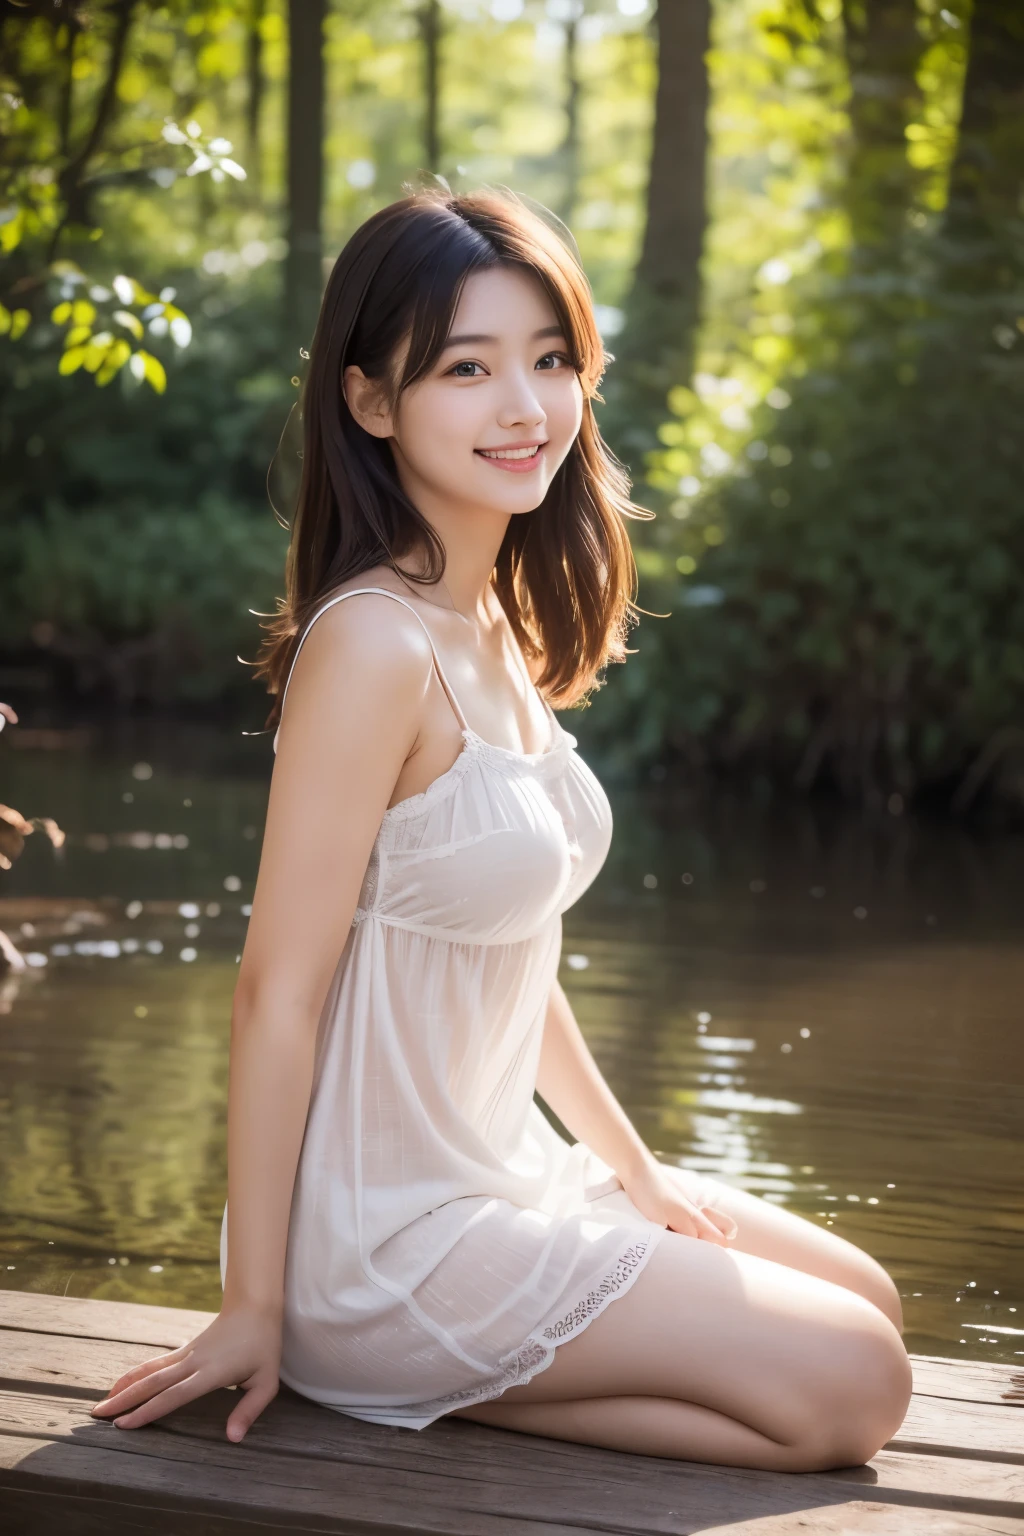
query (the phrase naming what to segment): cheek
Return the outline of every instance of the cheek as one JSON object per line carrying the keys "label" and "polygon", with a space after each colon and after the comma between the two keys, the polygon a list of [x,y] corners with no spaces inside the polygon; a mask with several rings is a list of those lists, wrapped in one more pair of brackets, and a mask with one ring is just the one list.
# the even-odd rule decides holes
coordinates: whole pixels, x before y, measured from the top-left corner
{"label": "cheek", "polygon": [[583,392],[578,377],[574,377],[567,386],[551,391],[551,397],[546,406],[550,433],[568,450],[580,430],[584,401]]}
{"label": "cheek", "polygon": [[411,460],[434,462],[450,453],[453,447],[474,446],[480,431],[480,407],[472,391],[456,392],[443,389],[433,390],[428,386],[420,390],[405,405],[398,418],[396,435],[407,457]]}

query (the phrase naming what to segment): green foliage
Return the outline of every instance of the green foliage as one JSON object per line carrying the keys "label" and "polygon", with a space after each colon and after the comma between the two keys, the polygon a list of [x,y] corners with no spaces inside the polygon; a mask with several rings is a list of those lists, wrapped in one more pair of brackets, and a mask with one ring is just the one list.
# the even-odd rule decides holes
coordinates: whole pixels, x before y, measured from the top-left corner
{"label": "green foliage", "polygon": [[210,701],[229,695],[254,697],[238,655],[253,659],[261,631],[249,608],[271,612],[280,584],[286,539],[267,502],[265,475],[295,391],[280,373],[275,354],[272,299],[259,275],[229,297],[186,273],[175,274],[193,309],[217,318],[171,366],[171,384],[162,400],[125,370],[103,394],[84,393],[50,371],[48,342],[40,330],[38,350],[0,352],[0,392],[5,400],[0,439],[8,472],[0,491],[0,651],[50,662],[55,676],[83,692],[145,702]]}
{"label": "green foliage", "polygon": [[[829,365],[820,361],[753,412],[752,435],[739,459],[692,502],[680,497],[672,547],[683,585],[655,571],[653,610],[675,609],[668,621],[645,620],[624,688],[617,679],[602,722],[608,733],[638,742],[641,761],[676,753],[693,763],[760,768],[804,789],[826,776],[850,797],[869,802],[959,782],[986,743],[1024,715],[1024,530],[1019,489],[1024,480],[1024,349],[1013,337],[1021,332],[989,297],[952,304],[940,290],[871,309],[854,331],[857,340]],[[833,319],[842,301],[831,293]]]}

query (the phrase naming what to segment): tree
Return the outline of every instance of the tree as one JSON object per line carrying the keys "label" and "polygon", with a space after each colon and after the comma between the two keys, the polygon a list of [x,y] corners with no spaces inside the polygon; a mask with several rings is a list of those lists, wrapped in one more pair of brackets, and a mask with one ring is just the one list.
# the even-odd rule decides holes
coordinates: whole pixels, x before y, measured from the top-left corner
{"label": "tree", "polygon": [[978,239],[1019,220],[1024,179],[1024,12],[1015,0],[974,0],[970,25],[970,54],[966,73],[957,149],[951,169],[945,233],[953,239]]}
{"label": "tree", "polygon": [[323,37],[326,0],[289,0],[289,38],[287,180],[288,254],[286,263],[284,316],[286,357],[294,358],[294,348],[308,341],[314,329],[322,292],[322,231],[324,88]]}
{"label": "tree", "polygon": [[574,12],[565,22],[564,69],[565,111],[565,132],[558,154],[563,180],[563,189],[560,216],[567,225],[571,225],[577,199],[580,155],[579,111],[581,90],[578,60],[578,27],[579,15]]}
{"label": "tree", "polygon": [[440,135],[440,60],[441,20],[439,0],[426,0],[418,14],[423,53],[423,78],[424,114],[423,147],[426,171],[440,173],[441,148]]}
{"label": "tree", "polygon": [[261,133],[264,92],[262,23],[265,13],[265,0],[251,0],[246,33],[246,65],[247,87],[246,114],[246,155],[254,198],[259,201],[262,188],[261,161]]}
{"label": "tree", "polygon": [[669,389],[690,380],[701,299],[700,267],[707,217],[706,175],[709,87],[706,56],[710,40],[710,0],[659,0],[655,18],[658,46],[658,77],[643,240],[626,309],[626,323],[616,352],[618,360],[608,389],[610,438],[620,453],[638,469],[637,458],[658,446],[657,428],[665,418]]}
{"label": "tree", "polygon": [[847,107],[852,141],[845,186],[845,200],[851,221],[854,245],[857,250],[900,239],[905,227],[905,219],[913,189],[914,173],[907,154],[907,125],[920,113],[921,97],[916,77],[924,49],[924,39],[918,29],[916,0],[843,0],[842,13],[844,43],[851,90]]}

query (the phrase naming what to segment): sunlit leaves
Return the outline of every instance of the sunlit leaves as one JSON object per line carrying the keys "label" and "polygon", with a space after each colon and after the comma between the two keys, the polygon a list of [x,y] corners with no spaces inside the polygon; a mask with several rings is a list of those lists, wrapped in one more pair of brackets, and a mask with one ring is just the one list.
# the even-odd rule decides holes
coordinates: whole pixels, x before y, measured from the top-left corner
{"label": "sunlit leaves", "polygon": [[149,353],[141,349],[130,358],[130,367],[133,374],[137,379],[144,380],[150,384],[157,393],[163,393],[166,387],[166,373],[158,359]]}
{"label": "sunlit leaves", "polygon": [[198,122],[191,120],[183,128],[169,118],[162,128],[162,137],[170,144],[183,146],[191,151],[193,158],[186,171],[187,177],[208,172],[214,181],[221,182],[227,176],[239,181],[245,181],[247,173],[234,159],[230,158],[233,146],[230,140],[218,135],[208,139],[204,135]]}
{"label": "sunlit leaves", "polygon": [[0,304],[0,335],[7,335],[11,341],[16,341],[23,335],[31,320],[31,312],[24,308],[17,308],[12,311]]}
{"label": "sunlit leaves", "polygon": [[[89,288],[89,297],[65,298],[52,309],[50,318],[55,327],[65,326],[64,347],[57,367],[60,375],[69,376],[81,370],[92,375],[99,387],[107,386],[128,363],[131,375],[161,395],[167,387],[166,369],[156,356],[138,344],[149,334],[158,337],[169,335],[180,348],[190,345],[192,331],[186,313],[173,303],[174,289],[164,289],[158,297],[129,275],[117,274],[108,289],[96,284]],[[66,265],[60,272],[65,287],[82,286],[86,281],[83,273]]]}
{"label": "sunlit leaves", "polygon": [[24,232],[25,222],[24,210],[14,205],[10,205],[0,210],[0,251],[6,254],[14,250],[20,242]]}

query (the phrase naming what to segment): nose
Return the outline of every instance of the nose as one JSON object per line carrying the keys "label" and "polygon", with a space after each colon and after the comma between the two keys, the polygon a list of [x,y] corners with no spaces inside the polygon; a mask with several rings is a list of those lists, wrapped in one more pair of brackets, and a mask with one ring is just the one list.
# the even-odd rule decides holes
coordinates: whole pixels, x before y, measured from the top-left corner
{"label": "nose", "polygon": [[517,369],[507,380],[497,418],[498,425],[504,430],[516,427],[538,429],[546,422],[546,413],[534,387],[532,374]]}

